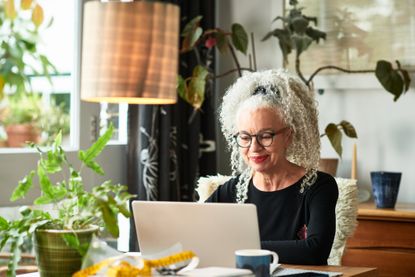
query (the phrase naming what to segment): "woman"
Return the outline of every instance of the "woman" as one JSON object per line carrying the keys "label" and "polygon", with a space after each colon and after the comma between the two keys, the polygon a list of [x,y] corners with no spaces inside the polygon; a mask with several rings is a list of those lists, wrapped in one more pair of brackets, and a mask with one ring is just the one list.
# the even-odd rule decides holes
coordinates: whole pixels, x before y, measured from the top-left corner
{"label": "woman", "polygon": [[282,263],[323,265],[327,263],[335,233],[335,207],[338,195],[338,189],[334,177],[317,171],[320,152],[320,142],[316,106],[312,93],[300,79],[282,70],[269,70],[269,71],[250,73],[238,79],[234,85],[230,87],[223,98],[223,102],[220,112],[220,119],[224,135],[231,149],[231,161],[234,178],[222,185],[208,198],[207,202],[225,202],[254,203],[257,208],[262,248],[277,252]]}

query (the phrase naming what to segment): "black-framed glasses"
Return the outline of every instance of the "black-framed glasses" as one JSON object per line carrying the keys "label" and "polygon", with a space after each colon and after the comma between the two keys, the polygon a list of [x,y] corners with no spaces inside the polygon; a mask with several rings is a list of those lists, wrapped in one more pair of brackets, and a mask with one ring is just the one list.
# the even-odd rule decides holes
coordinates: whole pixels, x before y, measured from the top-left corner
{"label": "black-framed glasses", "polygon": [[281,129],[274,132],[269,131],[265,131],[257,133],[252,135],[244,132],[235,134],[234,138],[238,146],[242,148],[248,148],[251,146],[253,137],[255,137],[258,144],[262,146],[263,147],[269,147],[273,142],[275,136],[283,132],[289,128],[285,127]]}

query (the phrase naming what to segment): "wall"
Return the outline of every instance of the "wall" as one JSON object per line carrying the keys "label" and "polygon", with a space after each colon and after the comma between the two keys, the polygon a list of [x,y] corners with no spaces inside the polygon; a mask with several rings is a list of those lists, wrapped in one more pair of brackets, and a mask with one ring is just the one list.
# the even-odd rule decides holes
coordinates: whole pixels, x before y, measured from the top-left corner
{"label": "wall", "polygon": [[[357,130],[359,138],[355,140],[345,138],[343,146],[343,156],[338,169],[338,176],[345,177],[350,177],[351,160],[353,143],[357,143],[357,150],[358,160],[357,165],[358,183],[361,190],[371,191],[370,178],[370,171],[376,171],[381,170],[402,172],[401,188],[398,197],[398,201],[415,203],[415,144],[415,95],[414,91],[415,77],[412,73],[413,84],[411,90],[394,104],[392,95],[383,90],[371,74],[360,75],[324,76],[317,78],[315,84],[315,88],[324,88],[325,94],[316,96],[319,103],[319,117],[321,130],[330,122],[338,122],[343,119],[347,120],[353,123]],[[244,0],[228,1],[216,1],[218,12],[217,25],[228,30],[233,22],[241,23],[248,32],[254,32],[256,37],[256,48],[258,69],[267,69],[281,66],[280,53],[276,38],[263,42],[259,41],[271,28],[271,21],[282,12],[282,1],[261,0],[257,1]],[[223,174],[230,174],[228,156],[222,136],[218,145],[219,156],[218,158],[219,172]],[[218,102],[226,89],[236,77],[235,75],[217,80]],[[233,66],[229,57],[218,56],[218,73],[224,72]],[[322,139],[322,157],[337,157],[329,145],[327,140]]]}

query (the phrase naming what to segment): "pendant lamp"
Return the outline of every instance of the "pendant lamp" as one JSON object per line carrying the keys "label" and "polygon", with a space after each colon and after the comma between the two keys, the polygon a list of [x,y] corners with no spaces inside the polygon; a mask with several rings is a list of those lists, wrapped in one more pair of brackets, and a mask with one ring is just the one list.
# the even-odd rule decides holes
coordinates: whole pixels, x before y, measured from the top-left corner
{"label": "pendant lamp", "polygon": [[177,100],[177,86],[179,34],[179,7],[173,4],[160,2],[146,1],[119,2],[111,1],[107,2],[95,1],[88,1],[84,7],[82,51],[81,88],[81,99],[85,101],[96,102],[142,104],[174,104]]}

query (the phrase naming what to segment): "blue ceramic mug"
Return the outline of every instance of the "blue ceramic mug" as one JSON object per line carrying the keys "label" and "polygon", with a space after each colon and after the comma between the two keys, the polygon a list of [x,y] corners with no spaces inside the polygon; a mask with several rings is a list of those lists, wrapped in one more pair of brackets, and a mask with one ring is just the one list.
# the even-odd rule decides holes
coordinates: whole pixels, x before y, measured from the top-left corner
{"label": "blue ceramic mug", "polygon": [[402,174],[399,172],[394,172],[379,171],[375,172],[371,172],[371,178],[373,193],[375,201],[377,208],[394,208],[396,203],[397,198]]}
{"label": "blue ceramic mug", "polygon": [[255,277],[270,277],[270,267],[276,268],[278,261],[278,256],[275,252],[267,250],[257,249],[244,249],[235,251],[236,267],[239,268],[248,269],[252,271],[255,275]]}

